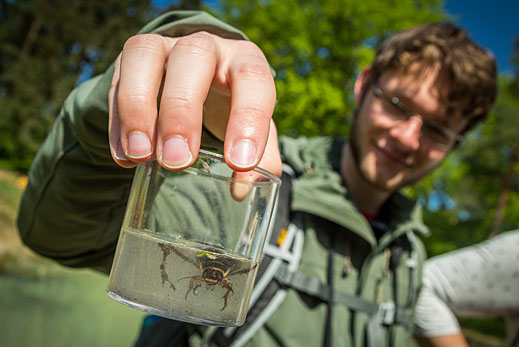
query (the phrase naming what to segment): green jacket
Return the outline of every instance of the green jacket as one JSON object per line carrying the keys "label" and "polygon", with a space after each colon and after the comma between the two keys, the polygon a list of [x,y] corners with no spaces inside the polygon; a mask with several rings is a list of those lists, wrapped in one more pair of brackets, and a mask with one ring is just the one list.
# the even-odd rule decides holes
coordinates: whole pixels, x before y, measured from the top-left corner
{"label": "green jacket", "polygon": [[[113,71],[112,66],[105,73],[78,86],[66,100],[53,128],[36,157],[29,174],[29,183],[22,200],[18,220],[20,233],[25,243],[37,252],[68,266],[93,268],[108,274],[111,265],[134,171],[118,167],[111,158],[108,142],[108,113],[107,97]],[[410,264],[414,261],[421,265],[425,257],[425,252],[415,233],[428,233],[421,222],[420,209],[401,195],[394,194],[385,205],[381,214],[386,230],[378,240],[369,224],[352,203],[339,173],[338,166],[343,140],[325,138],[307,139],[295,139],[282,138],[280,143],[284,162],[288,163],[298,174],[293,184],[291,209],[303,215],[305,239],[299,272],[317,278],[323,283],[329,282],[328,271],[330,252],[334,270],[332,277],[335,290],[358,296],[368,301],[380,303],[396,299],[397,306],[413,308],[418,288],[410,285]],[[252,346],[320,346],[324,340],[327,305],[321,301],[291,288],[285,299],[266,323],[248,343]],[[179,36],[202,30],[214,33],[227,38],[246,39],[244,34],[204,13],[196,12],[172,12],[163,15],[146,26],[141,32],[155,32],[171,36]],[[369,314],[354,311],[342,304],[335,304],[333,310],[331,346],[363,346]],[[402,325],[391,329],[384,329],[385,338],[391,335],[395,341],[394,346],[405,346],[412,331],[409,326]],[[403,249],[395,271],[388,271],[390,263],[390,248],[403,236],[411,246]],[[203,328],[191,327],[190,343],[194,346],[201,345]],[[350,264],[348,276],[342,275],[346,264]],[[411,249],[416,258],[411,259]],[[421,278],[419,265],[417,276]],[[396,272],[398,282],[393,281]]]}

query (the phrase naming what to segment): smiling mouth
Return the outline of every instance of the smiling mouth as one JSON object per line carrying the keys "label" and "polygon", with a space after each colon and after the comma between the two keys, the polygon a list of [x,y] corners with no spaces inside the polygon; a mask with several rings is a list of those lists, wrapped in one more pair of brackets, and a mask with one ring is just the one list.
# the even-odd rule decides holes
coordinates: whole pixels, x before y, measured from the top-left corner
{"label": "smiling mouth", "polygon": [[390,160],[390,161],[406,168],[408,168],[412,165],[408,162],[408,160],[397,154],[391,151],[389,151],[376,145],[375,144],[375,149],[381,153]]}

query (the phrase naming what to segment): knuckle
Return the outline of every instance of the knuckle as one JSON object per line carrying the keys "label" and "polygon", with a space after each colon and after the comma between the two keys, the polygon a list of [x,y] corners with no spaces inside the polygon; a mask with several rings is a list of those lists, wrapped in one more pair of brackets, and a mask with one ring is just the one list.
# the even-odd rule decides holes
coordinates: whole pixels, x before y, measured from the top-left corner
{"label": "knuckle", "polygon": [[269,68],[267,64],[263,62],[257,60],[255,61],[248,61],[240,64],[237,70],[237,74],[242,78],[251,79],[272,80],[272,76]]}
{"label": "knuckle", "polygon": [[260,48],[254,43],[249,41],[239,41],[240,47],[240,51],[242,51],[242,57],[247,57],[241,59],[242,63],[238,66],[238,73],[245,75],[249,75],[256,78],[260,78],[265,80],[269,80],[273,82],[273,77],[268,62]]}
{"label": "knuckle", "polygon": [[162,37],[157,34],[139,34],[129,38],[124,45],[123,50],[145,50],[154,49],[157,47],[162,46]]}
{"label": "knuckle", "polygon": [[135,110],[136,111],[146,111],[153,107],[153,103],[150,98],[146,95],[142,94],[129,93],[123,92],[119,92],[117,96],[117,105],[120,113],[130,112]]}
{"label": "knuckle", "polygon": [[181,38],[177,41],[176,46],[185,47],[195,51],[212,52],[216,49],[216,44],[214,40],[211,36],[204,32],[198,32]]}
{"label": "knuckle", "polygon": [[258,119],[259,120],[267,120],[271,118],[267,111],[263,109],[258,106],[251,105],[245,106],[244,106],[239,109],[238,113],[246,116],[246,119],[252,120],[254,124],[257,124]]}
{"label": "knuckle", "polygon": [[195,105],[193,99],[188,97],[174,96],[169,96],[167,97],[163,96],[161,102],[161,107],[170,110],[175,110],[175,112],[185,113],[189,113],[195,109]]}

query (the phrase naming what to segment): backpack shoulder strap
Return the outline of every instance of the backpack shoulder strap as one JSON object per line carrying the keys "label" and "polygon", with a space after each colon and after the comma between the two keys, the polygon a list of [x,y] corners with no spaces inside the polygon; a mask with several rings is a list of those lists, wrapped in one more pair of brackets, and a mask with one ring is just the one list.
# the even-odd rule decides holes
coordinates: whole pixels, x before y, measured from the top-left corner
{"label": "backpack shoulder strap", "polygon": [[274,222],[270,227],[256,279],[250,301],[246,321],[241,327],[224,328],[212,327],[207,330],[204,336],[204,346],[230,346],[235,347],[244,345],[265,323],[276,310],[286,297],[287,291],[275,278],[280,269],[286,267],[292,271],[296,271],[300,261],[304,239],[301,217],[297,214],[292,214],[290,210],[292,182],[295,177],[295,171],[289,166],[283,163],[282,183],[276,207],[276,214]]}
{"label": "backpack shoulder strap", "polygon": [[[414,241],[416,237],[412,231],[407,232],[394,240],[388,248],[390,255],[390,270],[393,274],[392,278],[393,292],[393,300],[383,303],[379,307],[378,312],[370,317],[366,328],[367,347],[383,345],[383,331],[390,326],[389,335],[389,345],[393,346],[395,336],[392,330],[393,325],[402,325],[410,328],[412,324],[412,313],[419,280],[417,272],[418,265],[417,252]],[[399,300],[396,296],[398,292],[398,276],[397,269],[401,263],[403,251],[408,251],[408,256],[406,260],[405,265],[409,273],[408,282],[408,297],[404,300]],[[398,306],[397,302],[405,302],[404,306]]]}

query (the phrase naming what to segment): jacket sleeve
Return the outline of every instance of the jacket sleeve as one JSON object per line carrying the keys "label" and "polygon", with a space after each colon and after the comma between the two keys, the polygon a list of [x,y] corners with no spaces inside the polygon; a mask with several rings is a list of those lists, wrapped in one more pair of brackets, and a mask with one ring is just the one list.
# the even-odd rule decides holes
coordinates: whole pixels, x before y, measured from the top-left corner
{"label": "jacket sleeve", "polygon": [[[25,244],[38,253],[68,266],[79,267],[89,267],[109,273],[133,176],[134,170],[121,168],[112,161],[108,141],[108,93],[113,72],[113,65],[105,73],[82,84],[72,91],[64,103],[52,129],[33,161],[29,174],[29,181],[19,209],[18,226],[21,237]],[[139,33],[158,33],[168,36],[182,36],[199,31],[205,31],[232,39],[247,39],[243,33],[205,13],[194,11],[178,11],[167,13],[157,18],[144,27]]]}

